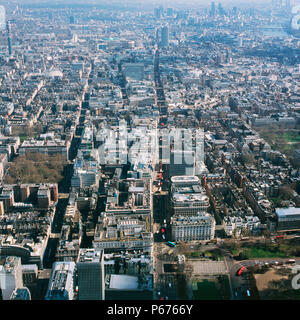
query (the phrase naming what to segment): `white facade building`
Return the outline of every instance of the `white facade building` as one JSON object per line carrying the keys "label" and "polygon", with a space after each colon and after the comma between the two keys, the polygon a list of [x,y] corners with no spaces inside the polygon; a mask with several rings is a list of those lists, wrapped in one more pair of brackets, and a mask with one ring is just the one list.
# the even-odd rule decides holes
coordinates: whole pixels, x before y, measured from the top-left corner
{"label": "white facade building", "polygon": [[171,219],[171,223],[172,237],[173,241],[182,241],[205,240],[211,240],[214,238],[215,228],[215,219],[211,215],[207,213],[202,213],[204,214],[199,214],[194,216],[184,217],[185,216],[173,217]]}
{"label": "white facade building", "polygon": [[5,260],[3,265],[0,265],[0,286],[2,293],[2,299],[5,300],[10,300],[12,294],[15,289],[23,287],[22,270],[21,262],[21,258],[19,257],[12,256],[8,256]]}

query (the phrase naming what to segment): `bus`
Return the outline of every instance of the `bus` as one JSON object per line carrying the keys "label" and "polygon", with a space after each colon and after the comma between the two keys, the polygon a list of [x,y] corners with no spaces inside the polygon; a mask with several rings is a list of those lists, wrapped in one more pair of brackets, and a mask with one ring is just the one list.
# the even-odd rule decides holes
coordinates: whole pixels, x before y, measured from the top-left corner
{"label": "bus", "polygon": [[240,276],[246,269],[243,265],[237,272],[237,276]]}
{"label": "bus", "polygon": [[176,247],[176,244],[174,242],[168,241],[168,245],[171,247]]}
{"label": "bus", "polygon": [[286,264],[291,264],[295,263],[295,259],[290,259],[286,261]]}

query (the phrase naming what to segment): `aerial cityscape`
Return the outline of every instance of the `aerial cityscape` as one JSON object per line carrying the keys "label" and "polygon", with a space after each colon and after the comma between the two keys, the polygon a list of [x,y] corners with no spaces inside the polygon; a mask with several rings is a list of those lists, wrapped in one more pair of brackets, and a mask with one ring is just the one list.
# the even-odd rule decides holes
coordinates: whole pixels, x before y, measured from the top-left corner
{"label": "aerial cityscape", "polygon": [[300,300],[300,2],[289,0],[251,1],[158,1],[49,1],[0,1],[0,300],[149,300],[154,301],[171,300],[203,301],[210,300]]}

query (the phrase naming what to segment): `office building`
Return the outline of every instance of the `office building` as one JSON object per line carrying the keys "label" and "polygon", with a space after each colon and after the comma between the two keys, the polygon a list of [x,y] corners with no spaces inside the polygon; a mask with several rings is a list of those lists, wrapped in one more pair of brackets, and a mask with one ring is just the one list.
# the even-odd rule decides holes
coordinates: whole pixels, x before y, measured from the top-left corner
{"label": "office building", "polygon": [[215,16],[216,10],[215,6],[215,2],[212,2],[211,5],[211,9],[210,14],[211,16]]}
{"label": "office building", "polygon": [[221,3],[219,3],[218,6],[218,11],[219,15],[224,15],[224,11],[223,7]]}
{"label": "office building", "polygon": [[24,287],[25,288],[18,288],[14,290],[11,296],[10,300],[31,300],[31,294],[28,288]]}
{"label": "office building", "polygon": [[178,193],[173,193],[171,199],[171,207],[174,215],[179,216],[183,215],[184,216],[190,216],[198,214],[200,212],[206,212],[209,206],[209,198],[203,193],[194,193],[190,194],[186,193],[182,194]]}
{"label": "office building", "polygon": [[155,18],[160,19],[161,17],[161,12],[159,8],[155,8],[154,10],[154,14]]}
{"label": "office building", "polygon": [[184,241],[205,240],[211,240],[214,238],[215,226],[215,220],[210,214],[206,213],[202,213],[194,216],[182,216],[172,217],[171,219],[172,241]]}
{"label": "office building", "polygon": [[76,266],[75,262],[56,262],[53,264],[51,276],[49,282],[48,289],[46,295],[45,300],[73,300],[74,296],[74,282]]}
{"label": "office building", "polygon": [[169,44],[169,30],[168,26],[163,26],[161,29],[161,45],[164,46],[168,46]]}
{"label": "office building", "polygon": [[166,14],[168,17],[172,17],[173,15],[173,8],[167,8],[167,10]]}
{"label": "office building", "polygon": [[289,230],[300,229],[300,208],[290,207],[288,208],[278,208],[275,210],[277,225],[277,230]]}
{"label": "office building", "polygon": [[169,173],[171,177],[173,176],[177,176],[186,175],[190,176],[195,174],[195,152],[193,151],[187,151],[175,150],[170,152],[170,169]]}
{"label": "office building", "polygon": [[201,212],[202,213],[207,212],[209,205],[209,198],[207,197],[205,189],[201,187],[200,180],[197,176],[175,176],[171,178],[171,196],[170,205],[174,216],[190,216],[197,215]]}
{"label": "office building", "polygon": [[5,300],[10,300],[12,294],[14,290],[18,288],[22,288],[23,286],[22,274],[21,259],[20,257],[12,256],[8,256],[8,257],[0,259],[0,286],[2,293],[2,299]]}
{"label": "office building", "polygon": [[172,176],[170,180],[171,180],[172,188],[177,187],[191,187],[195,185],[200,185],[200,179],[196,176],[181,176],[177,175],[179,176]]}
{"label": "office building", "polygon": [[77,261],[78,277],[78,296],[79,300],[105,300],[105,289],[104,258],[104,251],[100,249],[80,249],[79,256]]}
{"label": "office building", "polygon": [[158,45],[160,42],[160,28],[157,28],[155,32],[155,39]]}
{"label": "office building", "polygon": [[149,300],[153,299],[153,279],[152,275],[142,275],[138,276],[119,274],[112,274],[106,276],[105,282],[106,290],[106,300]]}
{"label": "office building", "polygon": [[29,153],[38,153],[45,154],[50,156],[53,155],[57,155],[57,154],[62,156],[63,160],[68,160],[68,154],[70,145],[70,141],[64,142],[66,141],[58,139],[50,140],[36,140],[33,139],[29,140],[25,140],[20,147],[19,150],[20,155],[25,155]]}
{"label": "office building", "polygon": [[10,21],[8,21],[6,22],[6,26],[8,37],[8,52],[11,57],[12,54],[12,47],[11,32],[11,26]]}
{"label": "office building", "polygon": [[5,30],[6,15],[6,11],[4,6],[0,6],[0,30]]}

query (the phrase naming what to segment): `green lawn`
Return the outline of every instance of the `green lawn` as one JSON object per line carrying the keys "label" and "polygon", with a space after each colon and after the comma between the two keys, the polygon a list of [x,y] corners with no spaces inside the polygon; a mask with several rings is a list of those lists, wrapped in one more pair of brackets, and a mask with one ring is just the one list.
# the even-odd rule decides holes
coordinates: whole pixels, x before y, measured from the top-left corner
{"label": "green lawn", "polygon": [[269,128],[268,130],[264,129],[263,130],[259,130],[260,135],[268,142],[273,149],[278,150],[288,156],[293,158],[293,154],[294,150],[299,148],[300,146],[300,135],[297,133],[300,131],[289,131],[285,129],[275,129]]}
{"label": "green lawn", "polygon": [[253,258],[277,258],[275,257],[282,258],[287,258],[289,257],[286,253],[281,251],[273,252],[267,249],[255,248],[251,248],[246,251],[246,253],[250,259]]}
{"label": "green lawn", "polygon": [[276,251],[273,251],[269,249],[257,248],[241,248],[240,250],[234,249],[235,250],[231,250],[233,255],[235,256],[239,255],[239,253],[243,252],[249,258],[247,259],[264,258],[290,258],[291,256],[286,252],[280,250]]}
{"label": "green lawn", "polygon": [[202,256],[202,252],[198,251],[199,252],[191,252],[190,255],[192,258],[195,257],[201,257]]}
{"label": "green lawn", "polygon": [[285,139],[289,142],[295,143],[299,143],[300,141],[300,134],[299,136],[298,132],[285,132],[284,135]]}

